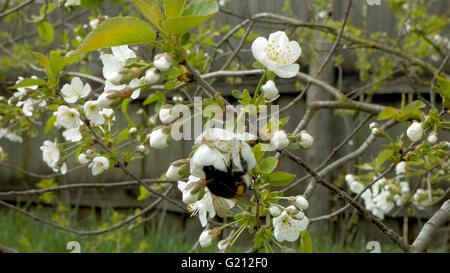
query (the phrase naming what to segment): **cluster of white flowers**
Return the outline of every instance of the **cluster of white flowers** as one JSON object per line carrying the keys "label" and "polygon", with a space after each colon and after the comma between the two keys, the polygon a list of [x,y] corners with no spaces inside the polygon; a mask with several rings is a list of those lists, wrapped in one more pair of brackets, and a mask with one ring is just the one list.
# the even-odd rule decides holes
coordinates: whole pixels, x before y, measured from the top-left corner
{"label": "cluster of white flowers", "polygon": [[309,223],[309,219],[305,215],[304,211],[309,207],[308,201],[302,196],[300,195],[295,197],[291,198],[293,205],[291,205],[286,208],[284,208],[278,205],[272,205],[269,210],[273,218],[272,222],[274,229],[274,236],[276,240],[280,242],[287,241],[291,242],[296,241],[299,237],[302,231],[306,230]]}
{"label": "cluster of white flowers", "polygon": [[43,161],[46,162],[49,167],[53,169],[54,172],[62,171],[60,172],[64,175],[67,171],[67,166],[65,162],[61,162],[60,159],[60,151],[59,151],[57,143],[51,142],[53,141],[46,140],[40,148],[42,150],[43,154]]}
{"label": "cluster of white flowers", "polygon": [[17,142],[21,143],[23,141],[22,137],[14,133],[9,131],[8,129],[4,128],[0,128],[0,138],[4,138],[4,137],[13,142]]}
{"label": "cluster of white flowers", "polygon": [[[281,150],[285,149],[289,146],[290,142],[288,135],[284,130],[279,130],[281,131],[275,131],[272,136],[270,140],[270,145],[272,149],[277,150]],[[306,130],[303,130],[295,136],[297,143],[301,149],[309,149],[313,145],[314,139]]]}
{"label": "cluster of white flowers", "polygon": [[[206,131],[196,139],[195,144],[199,145],[189,160],[185,161],[174,162],[169,168],[166,174],[168,176],[181,179],[185,175],[191,173],[187,182],[179,181],[177,186],[183,195],[183,202],[189,205],[188,208],[193,215],[198,213],[202,226],[206,225],[208,216],[211,218],[215,216],[217,211],[226,211],[234,206],[234,202],[224,198],[212,195],[202,184],[205,174],[203,168],[206,166],[213,166],[217,169],[225,172],[229,168],[244,170],[250,170],[254,168],[256,164],[256,160],[251,150],[251,147],[245,142],[255,139],[255,136],[246,133],[240,134],[217,128],[213,128]],[[189,164],[189,172],[185,172],[188,162]]]}
{"label": "cluster of white flowers", "polygon": [[[30,117],[32,116],[34,111],[39,107],[43,107],[46,106],[46,101],[42,100],[34,99],[30,97],[30,93],[35,90],[40,86],[37,85],[32,85],[34,86],[18,87],[17,90],[9,100],[8,104],[14,104],[19,107],[22,107],[23,112],[25,116]],[[24,80],[24,78],[19,76],[15,84],[18,84]],[[30,79],[39,79],[34,74]]]}
{"label": "cluster of white flowers", "polygon": [[[384,215],[388,213],[396,206],[401,206],[408,200],[410,191],[408,182],[403,181],[404,178],[406,163],[401,161],[396,167],[397,177],[388,180],[384,178],[379,179],[369,188],[364,191],[361,195],[364,201],[365,207],[377,217],[384,220]],[[352,192],[359,195],[365,188],[364,184],[357,180],[356,176],[348,174],[345,177],[346,182]],[[376,175],[372,179],[377,180]]]}
{"label": "cluster of white flowers", "polygon": [[[65,0],[64,6],[67,7],[73,6],[77,6],[81,5],[81,0]],[[64,0],[59,0],[59,2],[61,2]]]}
{"label": "cluster of white flowers", "polygon": [[[101,53],[100,58],[103,64],[103,75],[106,80],[104,89],[106,93],[111,90],[121,90],[127,87],[131,88],[133,91],[130,97],[134,99],[138,98],[140,94],[140,88],[138,88],[141,84],[141,82],[131,70],[125,67],[127,60],[137,58],[137,57],[134,51],[128,48],[128,46],[124,45],[125,46],[111,47],[112,54]],[[105,107],[109,107],[110,103],[111,103],[106,96],[98,98],[103,103],[99,103]]]}
{"label": "cluster of white flowers", "polygon": [[450,39],[445,37],[440,36],[442,35],[436,34],[433,38],[436,43],[440,46],[444,45],[449,51],[450,49]]}

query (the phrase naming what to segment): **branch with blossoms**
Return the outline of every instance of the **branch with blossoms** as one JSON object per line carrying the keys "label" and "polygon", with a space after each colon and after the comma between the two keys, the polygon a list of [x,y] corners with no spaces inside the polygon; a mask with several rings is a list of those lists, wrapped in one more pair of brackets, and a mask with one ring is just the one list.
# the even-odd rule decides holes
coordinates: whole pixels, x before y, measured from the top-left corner
{"label": "branch with blossoms", "polygon": [[[427,109],[422,97],[407,104],[405,96],[399,109],[351,99],[343,91],[317,78],[337,53],[342,44],[376,49],[405,61],[407,66],[432,74],[443,71],[416,56],[412,56],[399,48],[350,33],[356,29],[346,24],[353,1],[349,2],[342,22],[310,23],[269,13],[256,14],[228,31],[215,46],[225,44],[242,27],[246,27],[236,47],[231,49],[230,56],[218,71],[209,72],[213,62],[199,61],[201,48],[212,44],[209,40],[200,45],[190,30],[213,16],[219,9],[215,0],[177,1],[162,7],[155,1],[133,0],[133,4],[146,20],[134,17],[97,18],[90,22],[91,31],[79,39],[76,49],[64,53],[55,49],[47,54],[33,53],[47,76],[44,80],[35,76],[20,79],[10,88],[16,90],[10,98],[2,100],[0,137],[5,137],[12,141],[21,141],[23,134],[36,135],[36,125],[47,113],[51,114],[46,123],[45,133],[62,132],[62,136],[45,140],[41,147],[43,160],[55,174],[44,178],[53,178],[85,165],[94,177],[117,167],[134,181],[110,183],[101,186],[97,183],[58,186],[51,183],[40,189],[4,192],[0,196],[39,194],[77,188],[139,186],[143,199],[156,195],[156,200],[143,210],[111,228],[95,231],[80,231],[51,222],[3,201],[0,204],[45,224],[79,235],[98,235],[136,221],[163,201],[171,203],[187,213],[197,215],[203,230],[197,243],[203,247],[211,245],[222,233],[225,238],[216,244],[220,252],[229,252],[245,232],[251,234],[254,243],[251,251],[289,251],[289,243],[300,240],[303,249],[311,249],[308,228],[311,220],[332,217],[327,215],[311,218],[306,215],[310,199],[318,182],[353,206],[404,251],[423,250],[434,230],[428,226],[420,234],[420,247],[411,246],[381,221],[396,206],[422,210],[443,199],[446,193],[437,187],[449,180],[448,143],[444,139],[438,143],[440,131],[449,129],[447,117],[450,99],[450,82],[439,75],[434,75],[439,85],[435,90],[443,99],[443,110]],[[365,125],[367,118],[318,166],[309,166],[292,151],[307,150],[314,145],[314,135],[305,129],[319,109],[340,109],[377,115],[378,122],[370,123],[369,135],[356,150],[331,162],[335,153]],[[299,29],[306,28],[333,35],[337,38],[316,73],[312,76],[300,71],[299,59],[303,50],[298,41],[290,40],[286,31],[276,31],[267,37],[256,37],[252,28],[260,22],[289,25]],[[192,139],[192,127],[194,131],[194,144],[189,155],[170,164],[161,179],[152,182],[131,172],[127,166],[154,149],[167,149],[173,142]],[[378,138],[389,142],[374,160],[357,165],[359,173],[345,175],[347,193],[322,177],[361,156]],[[332,99],[308,104],[306,112],[292,133],[284,129],[290,117],[278,117],[304,97],[313,84],[331,95]],[[73,77],[68,84],[61,81],[67,66],[82,59],[95,56],[102,64],[102,78],[71,71]],[[213,85],[218,77],[244,78],[248,76],[260,76],[258,83],[249,90],[234,89],[228,98]],[[281,96],[277,84],[292,77],[306,83],[300,94],[283,108],[271,107]],[[279,162],[276,151],[301,166],[309,175],[295,182],[295,174],[277,170]],[[251,51],[255,61],[252,70],[238,68],[232,63],[248,40],[252,40]],[[132,47],[141,43],[159,52],[149,59],[140,56]],[[304,193],[285,197],[285,191],[312,177]],[[136,124],[127,109],[131,102],[143,106],[138,112],[145,122]],[[387,129],[398,124],[406,125],[406,135],[391,136]],[[168,196],[172,183],[177,183],[183,203]],[[103,92],[99,94],[83,79],[102,83]],[[442,224],[446,212],[445,208],[429,221]],[[127,123],[126,128],[119,128],[115,116],[121,112]],[[189,99],[189,103],[179,96],[170,97],[173,92],[183,92]],[[0,156],[4,166],[13,167],[8,161],[6,152]],[[418,181],[420,186],[413,194],[410,188],[411,181]],[[81,165],[69,169],[68,162],[72,157]],[[200,98],[188,91],[193,87],[206,96]],[[154,106],[154,114],[150,115],[143,107]],[[397,171],[394,177],[387,177],[393,168]],[[408,78],[414,89],[413,78]],[[338,64],[338,56],[332,60]],[[28,172],[15,166],[18,171]]]}

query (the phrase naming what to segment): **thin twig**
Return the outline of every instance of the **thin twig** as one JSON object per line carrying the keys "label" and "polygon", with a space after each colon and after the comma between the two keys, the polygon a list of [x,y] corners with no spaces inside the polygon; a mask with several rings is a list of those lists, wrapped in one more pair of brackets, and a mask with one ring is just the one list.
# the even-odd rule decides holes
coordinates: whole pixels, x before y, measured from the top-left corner
{"label": "thin twig", "polygon": [[411,246],[405,243],[401,237],[393,230],[389,228],[382,222],[371,213],[363,206],[359,203],[353,200],[347,193],[328,182],[324,179],[307,165],[301,158],[294,155],[286,151],[279,152],[284,156],[289,159],[303,168],[313,177],[316,182],[321,184],[337,195],[346,202],[351,204],[353,206],[363,215],[377,227],[380,231],[386,235],[395,243],[402,249],[406,252],[411,252],[412,250]]}

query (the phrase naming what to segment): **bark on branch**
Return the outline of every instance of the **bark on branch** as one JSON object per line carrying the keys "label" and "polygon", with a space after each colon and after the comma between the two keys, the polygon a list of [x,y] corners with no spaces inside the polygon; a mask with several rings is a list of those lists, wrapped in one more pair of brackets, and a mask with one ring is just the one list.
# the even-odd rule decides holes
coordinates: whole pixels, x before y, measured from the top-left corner
{"label": "bark on branch", "polygon": [[423,252],[428,244],[437,228],[439,228],[441,225],[450,220],[450,199],[446,201],[441,207],[425,224],[412,245],[413,251],[416,252]]}

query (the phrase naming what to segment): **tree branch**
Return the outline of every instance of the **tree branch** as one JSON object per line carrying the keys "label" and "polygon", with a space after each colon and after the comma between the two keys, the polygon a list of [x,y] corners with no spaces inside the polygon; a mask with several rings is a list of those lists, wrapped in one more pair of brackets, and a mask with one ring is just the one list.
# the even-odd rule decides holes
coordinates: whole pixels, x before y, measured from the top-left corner
{"label": "tree branch", "polygon": [[396,232],[389,228],[377,218],[372,214],[363,206],[359,203],[354,200],[345,192],[338,188],[332,184],[326,181],[318,174],[307,165],[301,158],[294,155],[286,151],[280,151],[281,154],[303,168],[313,177],[316,182],[321,184],[337,195],[346,202],[349,203],[357,209],[363,216],[374,224],[380,231],[386,235],[395,243],[406,252],[411,252],[412,250],[411,246],[405,243],[401,237]]}
{"label": "tree branch", "polygon": [[413,251],[416,252],[423,252],[428,244],[437,228],[446,222],[450,220],[450,198],[444,202],[440,209],[427,221],[420,232],[412,245]]}

